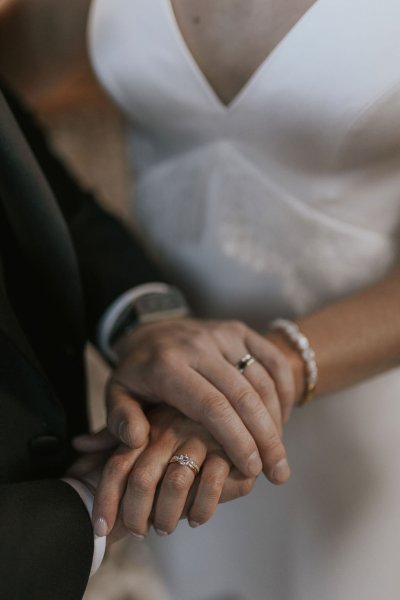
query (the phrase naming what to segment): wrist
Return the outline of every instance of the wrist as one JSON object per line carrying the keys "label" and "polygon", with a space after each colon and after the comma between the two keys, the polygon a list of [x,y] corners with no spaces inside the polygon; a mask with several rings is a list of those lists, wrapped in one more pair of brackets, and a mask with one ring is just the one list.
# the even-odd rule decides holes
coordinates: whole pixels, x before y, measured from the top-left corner
{"label": "wrist", "polygon": [[270,330],[280,332],[286,339],[288,343],[296,352],[301,360],[303,367],[304,383],[303,394],[297,404],[301,406],[311,401],[314,397],[318,379],[318,369],[315,352],[311,346],[309,340],[300,329],[298,325],[293,321],[282,318],[278,318],[270,323]]}
{"label": "wrist", "polygon": [[125,345],[125,340],[130,340],[129,334],[142,325],[161,320],[167,320],[188,315],[190,311],[184,297],[179,289],[164,283],[153,282],[139,286],[128,291],[115,301],[107,311],[100,322],[99,329],[99,345],[103,352],[112,363],[117,364],[121,350]]}
{"label": "wrist", "polygon": [[306,386],[306,378],[304,366],[304,363],[299,353],[292,345],[288,339],[282,331],[276,330],[274,331],[270,331],[266,334],[266,338],[280,350],[287,360],[291,368],[293,374],[295,386],[295,392],[294,405],[296,405],[300,402],[304,395],[304,391]]}
{"label": "wrist", "polygon": [[112,350],[114,357],[114,366],[117,366],[132,349],[142,340],[143,336],[149,335],[149,331],[156,327],[160,332],[166,328],[168,328],[171,322],[175,322],[188,319],[188,317],[183,315],[181,316],[177,316],[146,323],[138,323],[135,327],[120,335],[113,345]]}

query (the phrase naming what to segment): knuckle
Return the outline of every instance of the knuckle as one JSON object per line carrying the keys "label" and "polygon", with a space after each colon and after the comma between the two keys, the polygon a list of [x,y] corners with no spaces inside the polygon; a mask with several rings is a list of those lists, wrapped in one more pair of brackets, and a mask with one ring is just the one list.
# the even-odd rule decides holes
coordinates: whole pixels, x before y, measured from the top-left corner
{"label": "knuckle", "polygon": [[198,353],[202,353],[208,349],[210,342],[210,337],[207,331],[196,329],[193,333],[191,337],[191,345]]}
{"label": "knuckle", "polygon": [[136,491],[134,492],[141,495],[145,495],[152,491],[154,486],[154,481],[151,472],[146,468],[138,468],[134,469],[130,476],[129,481],[130,486]]}
{"label": "knuckle", "polygon": [[256,480],[255,478],[246,478],[248,479],[243,479],[238,485],[238,493],[240,497],[243,497],[249,494],[253,488]]}
{"label": "knuckle", "polygon": [[231,410],[229,405],[225,399],[221,394],[217,393],[210,393],[204,397],[199,413],[200,420],[203,424],[211,420],[214,421],[225,421],[229,420]]}
{"label": "knuckle", "polygon": [[229,321],[229,326],[231,330],[232,330],[241,337],[244,337],[247,331],[247,329],[246,325],[242,322],[238,320],[233,320]]}
{"label": "knuckle", "polygon": [[224,478],[217,475],[208,475],[203,478],[201,484],[204,490],[206,495],[208,498],[217,499],[220,497],[224,482]]}
{"label": "knuckle", "polygon": [[123,454],[114,454],[108,461],[105,468],[106,475],[113,478],[121,476],[126,474],[130,467],[130,462],[129,464],[128,456]]}
{"label": "knuckle", "polygon": [[187,474],[184,469],[177,469],[168,474],[165,479],[165,485],[169,493],[175,496],[178,495],[178,496],[187,491],[189,486]]}
{"label": "knuckle", "polygon": [[157,367],[169,367],[175,363],[176,352],[174,348],[164,343],[160,343],[155,349],[153,357],[153,361]]}
{"label": "knuckle", "polygon": [[236,408],[241,414],[247,412],[251,412],[253,415],[255,411],[260,410],[261,406],[255,394],[251,390],[247,389],[242,389],[238,391],[235,400],[235,404]]}

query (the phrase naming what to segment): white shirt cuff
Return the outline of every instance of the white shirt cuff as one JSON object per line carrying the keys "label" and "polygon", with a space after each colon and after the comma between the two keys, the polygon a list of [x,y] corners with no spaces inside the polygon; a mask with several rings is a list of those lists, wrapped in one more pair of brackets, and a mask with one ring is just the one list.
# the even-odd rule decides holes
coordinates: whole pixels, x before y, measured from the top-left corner
{"label": "white shirt cuff", "polygon": [[[91,518],[92,517],[94,497],[89,488],[80,481],[72,478],[62,478],[62,480],[69,484],[78,494],[81,498]],[[106,537],[99,537],[95,535],[94,538],[94,550],[92,564],[90,574],[90,578],[98,570],[103,560],[106,548]]]}
{"label": "white shirt cuff", "polygon": [[114,365],[118,360],[109,343],[110,336],[116,321],[124,310],[137,298],[145,294],[152,293],[167,293],[170,288],[167,284],[159,282],[151,282],[134,287],[119,296],[105,311],[100,320],[97,331],[97,343],[101,351]]}

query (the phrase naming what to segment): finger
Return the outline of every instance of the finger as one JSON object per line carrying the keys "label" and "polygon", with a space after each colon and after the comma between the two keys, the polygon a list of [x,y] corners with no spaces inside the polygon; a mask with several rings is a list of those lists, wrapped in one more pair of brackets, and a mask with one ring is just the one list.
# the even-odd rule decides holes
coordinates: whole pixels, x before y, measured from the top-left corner
{"label": "finger", "polygon": [[208,455],[202,469],[199,479],[200,479],[194,500],[188,514],[188,520],[191,527],[195,528],[207,522],[213,515],[219,502],[225,482],[230,472],[231,464],[227,457],[220,453],[215,452]]}
{"label": "finger", "polygon": [[271,375],[276,387],[282,409],[282,419],[284,424],[288,420],[295,401],[295,385],[294,374],[288,361],[280,351],[270,342],[261,336],[250,330],[246,333],[246,344],[250,353],[255,355],[257,359]]}
{"label": "finger", "polygon": [[249,383],[258,395],[272,418],[280,437],[282,437],[282,411],[275,384],[270,375],[262,365],[257,360],[246,368],[242,375]]}
{"label": "finger", "polygon": [[[231,344],[227,344],[225,339],[219,342],[222,353],[230,365],[234,365],[239,375],[247,380],[270,414],[274,422],[280,437],[282,436],[282,411],[275,384],[270,374],[259,361],[256,354],[251,354],[255,361],[246,366],[242,373],[237,369],[237,365],[241,358],[251,353],[243,344],[239,343],[235,340],[231,340]],[[237,373],[234,377],[238,378]]]}
{"label": "finger", "polygon": [[225,503],[244,496],[250,493],[256,481],[257,477],[246,477],[236,469],[232,468],[230,473],[224,484],[220,498],[219,503]]}
{"label": "finger", "polygon": [[73,446],[77,451],[85,453],[99,452],[114,448],[119,444],[119,441],[106,427],[100,431],[96,433],[77,436],[72,441]]}
{"label": "finger", "polygon": [[[281,484],[289,480],[290,470],[285,451],[279,432],[270,414],[258,395],[249,383],[237,369],[222,358],[213,360],[212,366],[209,362],[206,367],[199,366],[199,370],[203,369],[203,374],[224,396],[228,397],[233,408],[240,417],[247,430],[251,433],[257,446],[262,461],[264,473],[272,483]],[[271,379],[271,394],[275,388]],[[249,472],[244,472],[245,475],[249,476]],[[251,476],[259,473],[250,473]]]}
{"label": "finger", "polygon": [[111,378],[107,386],[106,393],[106,402],[108,414],[107,419],[107,425],[112,434],[124,444],[132,448],[140,448],[146,443],[149,432],[149,423],[140,405],[126,389],[125,387]]}
{"label": "finger", "polygon": [[84,476],[89,472],[95,469],[100,465],[104,464],[105,461],[109,455],[108,451],[104,452],[101,452],[86,454],[78,458],[68,469],[65,474],[66,476],[78,478]]}
{"label": "finger", "polygon": [[[158,535],[163,536],[168,535],[174,531],[184,510],[187,498],[196,476],[192,469],[187,466],[175,463],[169,465],[163,478],[159,492],[155,508],[153,525]],[[175,453],[177,455],[186,455],[195,461],[200,468],[205,460],[207,449],[206,445],[199,440],[191,440],[191,441],[179,447]]]}
{"label": "finger", "polygon": [[[166,401],[196,422],[200,422],[213,437],[224,449],[226,453],[239,470],[249,476],[257,475],[261,472],[262,464],[256,444],[252,436],[235,410],[225,395],[218,390],[210,381],[192,368],[182,368],[179,372],[179,377],[174,378],[169,396]],[[226,371],[228,365],[221,358],[219,367]],[[232,384],[226,384],[228,395],[232,393]],[[231,370],[235,373],[233,366]],[[190,389],[190,396],[187,395]]]}
{"label": "finger", "polygon": [[121,501],[125,491],[128,476],[141,453],[144,449],[139,449],[133,450],[125,446],[121,445],[112,455],[105,464],[95,497],[92,518],[95,534],[100,537],[108,535],[114,526],[118,513]]}
{"label": "finger", "polygon": [[168,466],[169,461],[175,450],[176,446],[175,439],[164,439],[153,446],[148,447],[142,454],[138,460],[128,479],[128,483],[122,505],[122,519],[125,526],[137,539],[143,539],[148,533],[150,522],[150,517],[154,504],[157,487],[165,472]]}

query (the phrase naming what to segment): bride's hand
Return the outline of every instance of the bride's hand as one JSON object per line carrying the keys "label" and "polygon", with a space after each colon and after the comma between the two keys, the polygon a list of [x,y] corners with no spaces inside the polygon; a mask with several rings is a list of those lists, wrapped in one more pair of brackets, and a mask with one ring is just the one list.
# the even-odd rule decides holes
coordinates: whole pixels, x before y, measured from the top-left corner
{"label": "bride's hand", "polygon": [[[196,527],[208,521],[214,513],[219,502],[226,502],[247,494],[254,485],[255,477],[245,477],[232,467],[231,463],[219,446],[202,426],[194,423],[174,409],[163,406],[154,409],[149,413],[150,433],[148,444],[143,449],[133,450],[121,445],[107,461],[97,488],[93,513],[93,520],[96,533],[107,534],[112,530],[118,516],[124,527],[139,540],[148,535],[149,527],[153,525],[158,534],[164,536],[173,532],[181,518],[186,516],[191,526]],[[197,475],[195,467],[170,462],[171,457],[185,455],[191,458],[201,471]],[[79,448],[85,450],[85,441],[80,441]]]}

